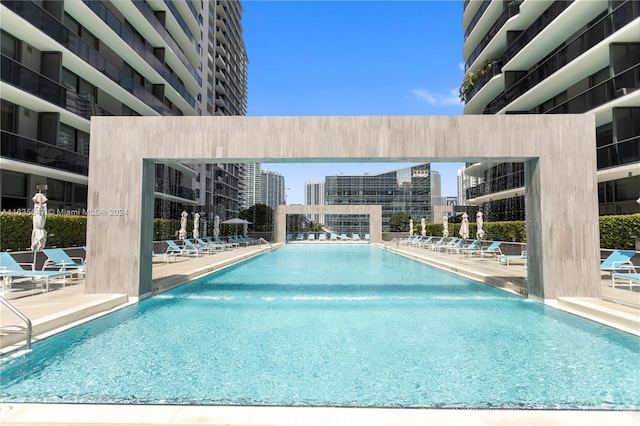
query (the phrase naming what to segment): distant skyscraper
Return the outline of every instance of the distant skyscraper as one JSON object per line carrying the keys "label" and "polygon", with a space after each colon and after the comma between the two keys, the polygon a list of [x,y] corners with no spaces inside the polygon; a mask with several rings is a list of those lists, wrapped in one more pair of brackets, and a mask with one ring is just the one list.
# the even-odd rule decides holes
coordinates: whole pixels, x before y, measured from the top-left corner
{"label": "distant skyscraper", "polygon": [[[324,181],[317,181],[315,182],[305,182],[304,193],[304,205],[325,205],[325,185]],[[315,215],[309,215],[308,219],[314,222],[324,224],[325,220],[324,215],[313,214]]]}
{"label": "distant skyscraper", "polygon": [[441,174],[437,171],[431,170],[431,206],[438,205],[444,205],[444,200],[442,196],[441,189]]}
{"label": "distant skyscraper", "polygon": [[245,209],[257,204],[263,204],[262,183],[262,174],[261,165],[258,163],[245,164],[243,183],[244,191],[242,208]]}
{"label": "distant skyscraper", "polygon": [[276,172],[265,170],[261,170],[261,185],[262,203],[270,207],[275,210],[278,205],[285,205],[285,183],[284,176]]}
{"label": "distant skyscraper", "polygon": [[465,173],[465,168],[462,168],[457,171],[457,205],[461,206],[465,206],[468,195],[466,195],[470,192],[474,195],[478,191],[480,187],[482,182],[482,178],[471,176],[467,176]]}

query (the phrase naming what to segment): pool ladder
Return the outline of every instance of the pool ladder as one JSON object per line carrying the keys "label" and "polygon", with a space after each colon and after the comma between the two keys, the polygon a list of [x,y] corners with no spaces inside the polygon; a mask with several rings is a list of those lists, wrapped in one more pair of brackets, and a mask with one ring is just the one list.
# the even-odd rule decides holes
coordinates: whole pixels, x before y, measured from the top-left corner
{"label": "pool ladder", "polygon": [[27,317],[15,307],[7,301],[4,297],[0,296],[0,302],[26,323],[26,327],[16,326],[18,328],[10,328],[0,327],[0,333],[15,334],[20,334],[24,333],[26,336],[26,349],[27,351],[31,350],[32,330],[32,325],[31,320]]}

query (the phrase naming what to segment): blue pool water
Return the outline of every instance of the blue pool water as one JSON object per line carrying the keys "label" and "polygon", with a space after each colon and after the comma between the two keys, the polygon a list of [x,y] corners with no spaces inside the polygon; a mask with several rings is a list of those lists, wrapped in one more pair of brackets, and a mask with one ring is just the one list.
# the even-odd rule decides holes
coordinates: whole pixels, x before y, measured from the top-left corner
{"label": "blue pool water", "polygon": [[640,409],[640,339],[624,333],[370,246],[290,245],[204,278],[34,344],[32,354],[2,362],[0,401],[9,402],[290,405],[418,407]]}

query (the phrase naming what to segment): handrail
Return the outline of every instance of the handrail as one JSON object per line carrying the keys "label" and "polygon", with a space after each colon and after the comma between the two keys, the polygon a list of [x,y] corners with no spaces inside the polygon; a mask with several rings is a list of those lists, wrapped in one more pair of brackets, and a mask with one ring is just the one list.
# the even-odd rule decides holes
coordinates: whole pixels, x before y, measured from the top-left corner
{"label": "handrail", "polygon": [[273,248],[272,244],[262,237],[257,240],[261,243],[268,244],[271,250]]}
{"label": "handrail", "polygon": [[31,349],[32,331],[32,324],[29,318],[27,317],[21,312],[6,300],[4,297],[0,296],[0,302],[4,305],[21,319],[26,322],[27,326],[26,335],[26,349],[29,350]]}

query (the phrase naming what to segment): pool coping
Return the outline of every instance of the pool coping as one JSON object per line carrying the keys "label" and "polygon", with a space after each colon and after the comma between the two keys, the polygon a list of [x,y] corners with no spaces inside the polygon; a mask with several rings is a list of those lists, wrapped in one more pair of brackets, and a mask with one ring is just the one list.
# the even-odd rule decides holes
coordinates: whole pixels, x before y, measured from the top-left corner
{"label": "pool coping", "polygon": [[103,425],[214,425],[280,426],[309,425],[355,426],[400,425],[404,426],[433,424],[494,425],[597,425],[608,424],[636,426],[640,423],[640,411],[568,410],[455,409],[316,407],[214,406],[123,405],[61,404],[0,404],[0,421],[4,426],[15,425],[51,425],[62,424]]}

